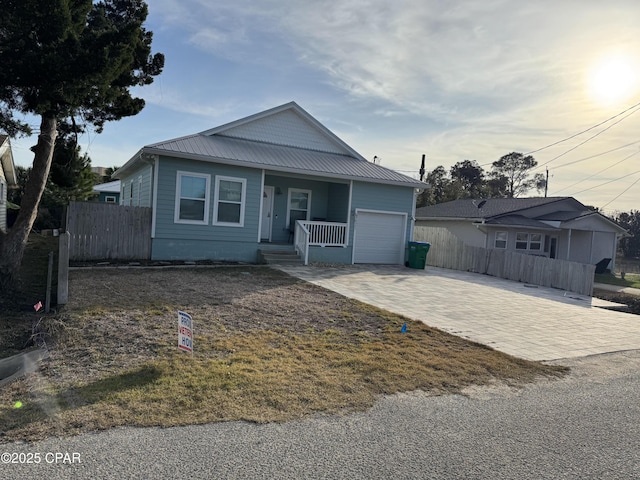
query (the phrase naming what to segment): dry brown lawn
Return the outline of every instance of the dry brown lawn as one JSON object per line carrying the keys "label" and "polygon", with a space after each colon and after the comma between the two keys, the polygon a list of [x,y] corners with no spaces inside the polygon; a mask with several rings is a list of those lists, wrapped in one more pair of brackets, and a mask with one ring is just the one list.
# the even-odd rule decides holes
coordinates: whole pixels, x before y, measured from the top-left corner
{"label": "dry brown lawn", "polygon": [[[345,413],[369,408],[380,395],[420,389],[433,394],[458,393],[465,387],[503,382],[517,386],[540,377],[561,375],[564,369],[518,359],[394,314],[339,295],[267,267],[248,267],[136,269],[110,268],[71,271],[70,304],[58,314],[44,317],[40,324],[51,357],[38,372],[0,390],[0,442],[34,440],[53,435],[68,435],[120,426],[164,426],[237,420],[260,422],[284,421],[318,413]],[[177,349],[177,310],[184,310],[193,316],[195,352],[193,357]],[[404,322],[408,324],[407,334],[399,332]],[[5,324],[20,319],[4,317]]]}

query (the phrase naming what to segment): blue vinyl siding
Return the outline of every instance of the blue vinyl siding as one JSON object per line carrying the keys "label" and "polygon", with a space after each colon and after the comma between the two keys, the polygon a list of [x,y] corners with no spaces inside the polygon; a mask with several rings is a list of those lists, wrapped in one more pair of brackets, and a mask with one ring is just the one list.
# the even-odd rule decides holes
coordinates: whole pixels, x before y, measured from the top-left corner
{"label": "blue vinyl siding", "polygon": [[345,248],[341,247],[329,247],[309,246],[309,262],[324,263],[347,264],[351,264],[352,256],[352,247],[350,246]]}
{"label": "blue vinyl siding", "polygon": [[[150,165],[145,165],[140,168],[121,178],[121,194],[124,190],[124,195],[119,195],[119,203],[123,205],[150,207],[152,206],[152,195],[153,167]],[[133,196],[130,200],[129,193],[133,184]]]}
{"label": "blue vinyl siding", "polygon": [[[155,214],[155,235],[152,245],[152,258],[158,260],[195,260],[208,259],[226,261],[257,262],[259,217],[262,200],[262,170],[161,156],[158,163],[158,195]],[[349,184],[338,181],[334,182],[302,176],[287,176],[266,173],[263,184],[275,188],[272,234],[272,243],[289,243],[289,230],[286,224],[289,190],[293,188],[312,191],[309,219],[343,222],[350,220],[349,247],[311,247],[309,257],[310,262],[351,263],[353,238],[353,212],[358,208],[373,210],[400,212],[412,214],[413,188],[357,182],[353,183],[351,212],[348,211],[349,197]],[[205,225],[175,223],[177,171],[188,173],[210,175],[210,186],[208,191],[209,207]],[[213,225],[216,177],[232,177],[246,180],[246,187],[244,211],[244,227]],[[123,180],[138,179],[140,172],[136,172]],[[150,170],[148,183],[149,189],[154,182]],[[148,198],[151,204],[151,190]]]}
{"label": "blue vinyl siding", "polygon": [[327,221],[335,222],[346,223],[349,215],[348,209],[349,199],[349,184],[343,184],[331,183],[328,190],[329,198],[329,202],[327,208]]}
{"label": "blue vinyl siding", "polygon": [[[261,198],[261,170],[195,161],[180,160],[169,157],[160,157],[159,167],[155,238],[153,244],[152,259],[207,259],[256,261],[259,217]],[[210,187],[207,193],[209,197],[209,208],[206,225],[196,225],[175,223],[176,181],[178,171],[211,175]],[[213,219],[216,176],[222,176],[246,179],[244,227],[213,225]]]}

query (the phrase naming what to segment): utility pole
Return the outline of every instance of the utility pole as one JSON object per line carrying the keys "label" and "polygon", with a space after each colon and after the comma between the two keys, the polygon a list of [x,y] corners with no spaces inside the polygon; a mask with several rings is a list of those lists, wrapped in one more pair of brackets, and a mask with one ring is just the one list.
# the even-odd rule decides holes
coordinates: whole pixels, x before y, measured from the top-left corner
{"label": "utility pole", "polygon": [[546,172],[545,189],[545,193],[544,197],[546,198],[548,193],[548,189],[549,173],[548,167],[546,167]]}
{"label": "utility pole", "polygon": [[424,153],[422,156],[421,166],[419,171],[420,175],[420,179],[421,183],[424,179],[425,171],[425,159],[426,155]]}

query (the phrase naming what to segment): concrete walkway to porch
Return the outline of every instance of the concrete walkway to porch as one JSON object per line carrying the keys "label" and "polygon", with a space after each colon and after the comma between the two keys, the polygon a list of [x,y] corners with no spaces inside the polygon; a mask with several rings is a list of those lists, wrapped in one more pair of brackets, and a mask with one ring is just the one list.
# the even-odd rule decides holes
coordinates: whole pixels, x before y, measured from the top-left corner
{"label": "concrete walkway to porch", "polygon": [[319,266],[287,266],[277,267],[284,272],[352,298],[401,314],[445,331],[486,345],[512,355],[531,360],[553,360],[619,351],[640,349],[640,316],[599,308],[614,305],[609,302],[554,289],[529,285],[484,275],[430,267],[425,271],[396,266],[358,265],[329,267]]}

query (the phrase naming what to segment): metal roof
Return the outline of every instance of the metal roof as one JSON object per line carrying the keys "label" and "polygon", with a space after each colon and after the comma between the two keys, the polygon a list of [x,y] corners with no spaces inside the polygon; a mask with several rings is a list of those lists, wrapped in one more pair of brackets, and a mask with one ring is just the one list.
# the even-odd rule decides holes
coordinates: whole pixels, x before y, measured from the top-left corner
{"label": "metal roof", "polygon": [[281,172],[306,174],[332,178],[399,185],[425,189],[426,184],[384,167],[351,156],[259,142],[217,135],[195,134],[154,144],[143,148],[143,153],[154,154],[243,166]]}

